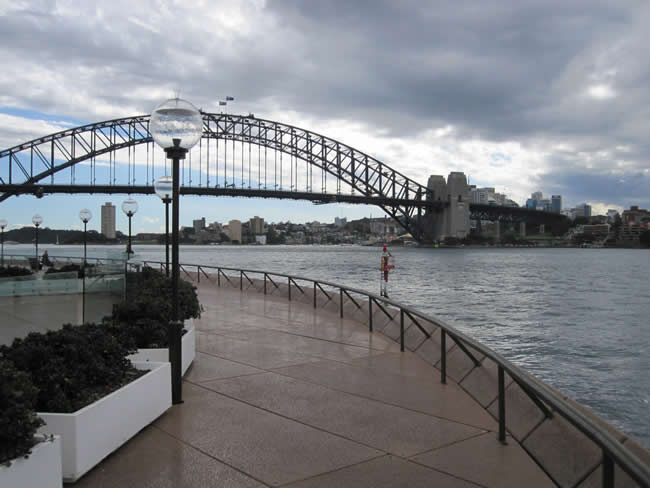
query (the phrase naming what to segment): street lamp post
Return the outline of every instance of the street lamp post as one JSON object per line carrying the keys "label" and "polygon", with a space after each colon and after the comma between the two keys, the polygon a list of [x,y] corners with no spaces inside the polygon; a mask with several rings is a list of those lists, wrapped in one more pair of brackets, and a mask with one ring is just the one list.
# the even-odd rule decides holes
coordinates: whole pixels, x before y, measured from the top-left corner
{"label": "street lamp post", "polygon": [[35,255],[37,262],[37,270],[38,268],[38,230],[43,220],[43,219],[39,214],[35,214],[32,219],[32,223],[34,224],[35,228]]}
{"label": "street lamp post", "polygon": [[138,204],[133,198],[129,198],[123,202],[121,207],[124,213],[129,219],[129,229],[127,251],[127,261],[133,253],[131,241],[131,220],[133,216],[138,210]]}
{"label": "street lamp post", "polygon": [[171,176],[165,175],[156,180],[154,187],[157,196],[162,200],[165,205],[165,236],[166,274],[169,278],[169,267],[170,269],[169,260],[169,205],[172,201],[173,185],[173,180]]}
{"label": "street lamp post", "polygon": [[157,106],[151,115],[149,129],[154,141],[165,150],[167,158],[172,160],[172,314],[172,319],[169,325],[169,356],[172,372],[172,403],[177,404],[182,403],[181,342],[181,327],[179,306],[179,163],[202,136],[203,122],[201,114],[197,108],[187,101],[176,98],[165,101]]}
{"label": "street lamp post", "polygon": [[80,220],[84,223],[84,257],[82,271],[82,323],[85,323],[85,280],[86,274],[87,252],[87,224],[92,218],[92,214],[90,210],[85,208],[80,211],[79,216]]}
{"label": "street lamp post", "polygon": [[5,219],[0,219],[0,239],[1,247],[0,262],[0,266],[4,266],[4,230],[7,225],[8,225],[8,221]]}

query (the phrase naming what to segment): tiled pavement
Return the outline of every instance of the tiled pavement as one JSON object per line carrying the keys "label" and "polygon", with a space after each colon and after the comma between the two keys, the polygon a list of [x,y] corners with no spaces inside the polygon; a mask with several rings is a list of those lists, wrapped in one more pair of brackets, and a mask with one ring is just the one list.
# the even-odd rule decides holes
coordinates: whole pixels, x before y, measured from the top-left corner
{"label": "tiled pavement", "polygon": [[496,423],[486,410],[449,379],[446,385],[439,383],[439,372],[411,352],[400,353],[398,345],[379,333],[370,334],[362,324],[340,318],[336,314],[275,297],[201,284],[198,291],[205,310],[197,324],[197,358],[184,379],[183,400],[75,484],[80,487],[253,487],[257,486],[318,487],[543,487],[555,485],[512,437],[504,446],[496,440]]}

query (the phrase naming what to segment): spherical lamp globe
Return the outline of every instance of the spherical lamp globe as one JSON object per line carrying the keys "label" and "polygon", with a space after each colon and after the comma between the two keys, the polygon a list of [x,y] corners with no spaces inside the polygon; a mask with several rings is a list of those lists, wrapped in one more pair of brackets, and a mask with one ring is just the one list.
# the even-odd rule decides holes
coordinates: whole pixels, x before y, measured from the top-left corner
{"label": "spherical lamp globe", "polygon": [[82,222],[87,223],[92,219],[92,215],[91,211],[85,208],[79,212],[79,217]]}
{"label": "spherical lamp globe", "polygon": [[35,214],[32,219],[32,223],[37,227],[43,222],[43,218],[39,214]]}
{"label": "spherical lamp globe", "polygon": [[126,215],[130,217],[134,215],[137,211],[138,210],[138,206],[137,202],[133,199],[129,198],[123,202],[121,207],[125,215]]}
{"label": "spherical lamp globe", "polygon": [[154,184],[154,189],[157,196],[163,201],[172,199],[172,186],[173,180],[171,176],[162,176],[158,178]]}
{"label": "spherical lamp globe", "polygon": [[8,221],[7,220],[3,218],[4,219],[0,219],[0,229],[4,229],[3,230],[7,227],[8,223]]}
{"label": "spherical lamp globe", "polygon": [[178,98],[167,100],[156,107],[152,113],[150,119],[149,130],[155,142],[164,149],[167,149],[176,146],[188,150],[192,148],[201,138],[203,127],[203,122],[201,114],[197,108],[189,102]]}

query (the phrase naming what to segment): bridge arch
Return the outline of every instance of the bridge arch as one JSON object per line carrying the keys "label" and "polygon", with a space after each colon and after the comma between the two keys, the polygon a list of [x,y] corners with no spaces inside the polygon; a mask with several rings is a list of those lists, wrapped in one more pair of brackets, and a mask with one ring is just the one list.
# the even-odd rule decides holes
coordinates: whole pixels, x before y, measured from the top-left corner
{"label": "bridge arch", "polygon": [[[377,205],[402,225],[418,240],[422,239],[422,208],[435,206],[434,202],[427,202],[427,188],[368,154],[339,141],[302,128],[253,116],[217,113],[203,113],[203,131],[199,152],[199,176],[203,167],[207,168],[205,186],[200,177],[198,185],[192,183],[191,166],[189,183],[185,182],[181,193],[306,199],[318,202],[344,201]],[[109,120],[68,129],[23,143],[0,151],[0,202],[19,193],[68,193],[78,189],[91,193],[153,193],[154,173],[153,155],[149,172],[149,152],[156,153],[149,129],[149,114],[131,117]],[[229,168],[226,152],[223,163],[224,179],[219,181],[219,141],[223,141],[225,152],[232,142],[233,151],[236,143],[241,143],[241,166],[237,167],[234,158]],[[142,145],[147,147],[147,173],[145,184],[137,184],[135,147]],[[251,145],[264,149],[265,159],[264,184],[259,166],[255,180],[251,174]],[[272,172],[267,166],[267,149],[277,154],[290,156],[291,169],[275,164]],[[120,150],[128,150],[128,171],[118,179],[117,162],[110,163],[110,159]],[[109,156],[109,181],[97,182],[97,157]],[[90,181],[79,184],[75,180],[75,166],[88,161],[90,165]],[[210,141],[217,143],[215,185],[210,184]],[[55,185],[55,176],[68,169],[71,173],[71,185]],[[247,179],[244,158],[244,145],[248,145],[249,151]],[[286,172],[291,180],[287,192],[282,188]],[[327,180],[336,182],[335,193],[328,192]],[[306,164],[298,168],[297,161],[302,161]],[[299,191],[299,181],[306,191]],[[201,161],[207,151],[207,161]],[[272,177],[273,187],[269,187]],[[133,168],[131,159],[133,149]]]}

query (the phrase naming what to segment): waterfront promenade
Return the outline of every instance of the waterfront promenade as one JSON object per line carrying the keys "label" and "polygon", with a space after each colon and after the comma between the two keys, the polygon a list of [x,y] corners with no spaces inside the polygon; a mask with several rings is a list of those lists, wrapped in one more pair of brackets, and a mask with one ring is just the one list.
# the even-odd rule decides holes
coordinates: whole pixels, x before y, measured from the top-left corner
{"label": "waterfront promenade", "polygon": [[398,343],[378,332],[372,333],[358,321],[340,318],[335,312],[284,298],[255,292],[241,293],[238,288],[219,288],[203,279],[198,289],[204,312],[196,324],[198,331],[197,358],[184,379],[184,399],[75,484],[80,487],[209,487],[236,487],[277,486],[304,487],[348,486],[353,487],[474,487],[541,487],[557,486],[512,436],[505,446],[497,441],[497,422],[484,407],[450,378],[445,386],[440,383],[440,372],[412,351],[400,353]]}

